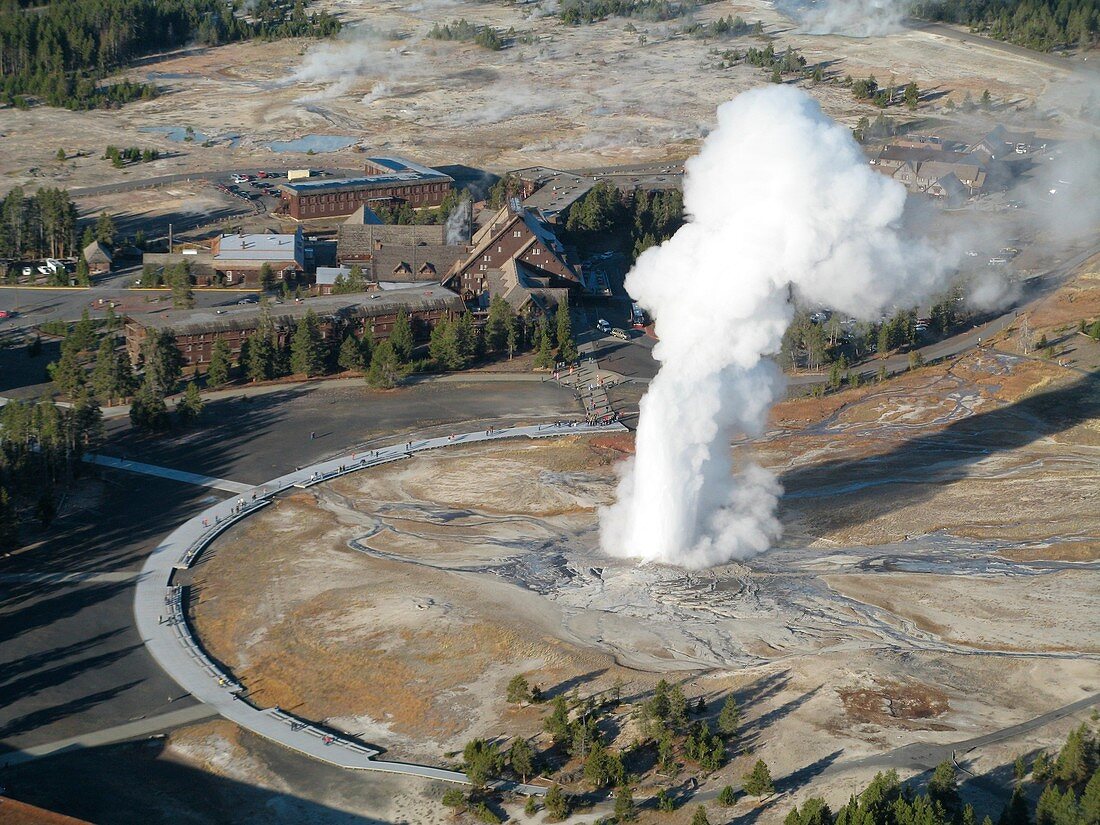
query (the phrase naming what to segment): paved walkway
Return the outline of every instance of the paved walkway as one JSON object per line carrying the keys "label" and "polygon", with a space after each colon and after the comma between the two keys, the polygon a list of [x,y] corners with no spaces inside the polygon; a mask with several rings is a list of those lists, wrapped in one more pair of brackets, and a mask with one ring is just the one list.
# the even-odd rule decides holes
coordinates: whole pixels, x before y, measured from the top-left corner
{"label": "paved walkway", "polygon": [[[349,473],[410,457],[418,452],[454,445],[522,437],[537,438],[625,429],[620,423],[597,428],[574,421],[476,432],[410,441],[374,450],[348,454],[287,474],[206,509],[176,529],[149,555],[135,590],[134,612],[139,633],[156,661],[181,687],[220,715],[253,732],[313,758],[345,768],[389,772],[459,783],[469,782],[464,773],[427,766],[377,760],[378,752],[333,730],[323,728],[276,708],[265,709],[252,706],[231,674],[220,669],[199,646],[188,625],[184,589],[171,584],[176,571],[190,567],[219,533],[270,503],[274,496],[292,487],[306,487]],[[499,787],[525,794],[544,794],[546,787],[501,781]]]}
{"label": "paved walkway", "polygon": [[100,454],[86,454],[83,459],[85,462],[121,470],[165,478],[185,483],[213,488],[237,494],[250,492],[253,488],[249,485],[224,479],[201,475]]}
{"label": "paved walkway", "polygon": [[181,709],[66,739],[31,747],[2,756],[4,765],[10,766],[64,752],[119,743],[216,716],[216,710],[206,705],[198,704]]}

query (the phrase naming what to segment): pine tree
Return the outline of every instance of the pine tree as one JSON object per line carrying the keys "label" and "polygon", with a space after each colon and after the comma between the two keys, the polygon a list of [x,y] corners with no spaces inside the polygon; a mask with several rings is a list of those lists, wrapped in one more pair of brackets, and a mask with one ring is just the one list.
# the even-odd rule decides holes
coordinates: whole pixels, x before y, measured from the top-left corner
{"label": "pine tree", "polygon": [[111,246],[114,244],[115,227],[112,217],[106,212],[102,212],[98,218],[95,227],[95,239],[106,245]]}
{"label": "pine tree", "polygon": [[514,320],[514,314],[510,305],[498,294],[492,298],[484,331],[486,343],[490,351],[498,354],[504,352],[508,347],[509,332]]}
{"label": "pine tree", "polygon": [[962,805],[957,788],[955,767],[951,760],[947,759],[937,765],[927,787],[927,792],[930,799],[941,806],[943,810],[953,821],[961,811]]}
{"label": "pine tree", "polygon": [[1030,825],[1030,818],[1027,801],[1018,785],[1014,790],[1010,800],[1002,812],[997,825]]}
{"label": "pine tree", "polygon": [[429,343],[429,354],[439,369],[453,370],[460,369],[462,365],[462,359],[459,348],[457,322],[444,317],[439,320],[431,333]]}
{"label": "pine tree", "polygon": [[754,796],[766,796],[774,793],[774,786],[768,766],[763,761],[758,759],[750,773],[743,777],[743,786],[745,793]]}
{"label": "pine tree", "polygon": [[227,383],[230,377],[231,363],[231,352],[227,341],[220,336],[214,341],[211,352],[211,358],[206,378],[208,387],[218,387]]}
{"label": "pine tree", "polygon": [[369,385],[373,387],[387,389],[392,388],[406,375],[407,369],[398,358],[394,349],[389,339],[379,343],[374,349],[367,377]]}
{"label": "pine tree", "polygon": [[691,825],[710,825],[708,817],[704,806],[700,805],[695,812],[691,821]]}
{"label": "pine tree", "polygon": [[634,818],[636,813],[632,793],[628,785],[623,784],[617,789],[614,807],[614,814],[619,823],[628,821]]}
{"label": "pine tree", "polygon": [[1081,816],[1081,825],[1100,825],[1100,770],[1096,770],[1086,786],[1080,798]]}
{"label": "pine tree", "polygon": [[401,363],[406,363],[410,360],[414,347],[414,341],[410,319],[405,309],[399,309],[396,318],[388,339],[394,353]]}
{"label": "pine tree", "polygon": [[558,821],[563,820],[569,815],[571,806],[569,800],[560,785],[554,784],[547,793],[544,799],[544,804],[548,813],[553,821]]}
{"label": "pine tree", "polygon": [[556,745],[568,741],[570,734],[570,724],[568,707],[564,696],[558,695],[553,700],[551,713],[544,721],[544,728],[552,737]]}
{"label": "pine tree", "polygon": [[162,399],[174,391],[182,372],[182,358],[173,334],[149,328],[143,348],[144,369],[145,373],[144,384],[152,393]]}
{"label": "pine tree", "polygon": [[96,393],[108,404],[126,397],[134,390],[134,381],[129,359],[125,352],[117,351],[114,336],[109,335],[104,337],[97,352],[96,360],[92,375],[92,385]]}
{"label": "pine tree", "polygon": [[522,737],[516,737],[508,751],[508,761],[513,771],[525,782],[534,769],[534,753],[529,743]]}
{"label": "pine tree", "polygon": [[264,262],[261,266],[258,276],[261,289],[265,291],[270,290],[274,284],[274,274],[270,263]]}
{"label": "pine tree", "polygon": [[556,313],[556,331],[558,346],[558,360],[568,363],[576,362],[579,354],[573,336],[571,321],[571,314],[566,300],[562,300],[559,304]]}
{"label": "pine tree", "polygon": [[323,374],[325,366],[325,347],[319,328],[316,315],[311,308],[299,322],[295,330],[291,347],[291,371],[296,374],[303,374],[309,377]]}
{"label": "pine tree", "polygon": [[204,405],[196,382],[192,381],[187,384],[182,398],[177,405],[177,414],[181,422],[185,425],[195,422],[201,414]]}
{"label": "pine tree", "polygon": [[1096,744],[1093,740],[1086,725],[1082,723],[1078,728],[1070,732],[1055,762],[1054,769],[1054,778],[1071,786],[1080,786],[1088,780],[1096,769]]}
{"label": "pine tree", "polygon": [[85,372],[76,348],[68,339],[62,343],[60,360],[48,364],[47,370],[51,379],[62,393],[70,397],[74,395],[77,389],[85,383]]}
{"label": "pine tree", "polygon": [[135,427],[153,430],[166,430],[170,423],[166,406],[163,397],[152,391],[149,386],[143,385],[132,400],[130,407],[130,420]]}
{"label": "pine tree", "polygon": [[530,687],[527,680],[519,673],[509,681],[506,692],[508,702],[514,704],[520,704],[530,700]]}
{"label": "pine tree", "polygon": [[717,726],[720,733],[727,737],[735,735],[740,725],[740,711],[734,696],[730,693],[725,700],[717,720]]}
{"label": "pine tree", "polygon": [[364,370],[365,362],[361,346],[353,334],[349,332],[344,339],[341,345],[338,355],[337,362],[339,366],[346,370],[360,371]]}
{"label": "pine tree", "polygon": [[549,330],[544,322],[540,322],[539,329],[537,333],[538,347],[534,360],[534,364],[536,368],[548,369],[554,366],[553,347]]}
{"label": "pine tree", "polygon": [[467,310],[454,325],[455,347],[459,357],[456,369],[464,369],[479,357],[481,350],[480,335],[474,324],[472,314]]}
{"label": "pine tree", "polygon": [[275,346],[272,340],[270,330],[261,322],[260,327],[247,340],[247,354],[248,358],[247,371],[250,381],[265,381],[270,379],[274,376]]}
{"label": "pine tree", "polygon": [[721,805],[729,807],[735,805],[737,800],[736,793],[731,785],[725,785],[718,794],[717,800]]}

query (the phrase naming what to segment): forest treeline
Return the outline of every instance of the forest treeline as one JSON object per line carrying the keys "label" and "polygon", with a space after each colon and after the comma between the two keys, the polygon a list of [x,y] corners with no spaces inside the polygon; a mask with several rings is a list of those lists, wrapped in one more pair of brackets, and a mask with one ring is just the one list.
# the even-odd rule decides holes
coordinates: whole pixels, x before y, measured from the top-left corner
{"label": "forest treeline", "polygon": [[947,2],[940,0],[920,0],[912,6],[915,16],[925,19],[967,25],[978,32],[1040,51],[1069,47],[1087,47],[1096,41],[1100,25],[1100,0],[954,0]]}
{"label": "forest treeline", "polygon": [[328,36],[340,30],[340,22],[326,12],[307,13],[304,0],[255,0],[245,13],[239,0],[156,0],[54,0],[25,9],[28,0],[4,0],[0,5],[0,102],[22,106],[27,104],[26,96],[35,96],[49,105],[85,109],[116,105],[157,95],[155,84],[125,81],[107,85],[99,82],[107,75],[141,57],[195,42],[208,46],[252,38],[273,39],[298,36]]}

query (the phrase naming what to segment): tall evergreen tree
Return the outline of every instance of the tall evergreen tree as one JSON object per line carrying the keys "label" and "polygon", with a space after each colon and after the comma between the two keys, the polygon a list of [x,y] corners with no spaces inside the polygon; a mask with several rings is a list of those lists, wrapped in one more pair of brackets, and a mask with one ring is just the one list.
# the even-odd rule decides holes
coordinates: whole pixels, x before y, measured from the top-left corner
{"label": "tall evergreen tree", "polygon": [[537,347],[534,363],[536,368],[548,369],[554,367],[553,347],[549,330],[547,325],[544,321],[540,320],[536,333]]}
{"label": "tall evergreen tree", "polygon": [[181,422],[185,425],[193,423],[200,417],[204,405],[196,382],[192,381],[187,384],[182,398],[177,405],[177,414]]}
{"label": "tall evergreen tree", "polygon": [[274,328],[266,308],[261,311],[261,316],[256,330],[247,340],[247,374],[251,381],[266,381],[276,376],[276,345],[274,339]]}
{"label": "tall evergreen tree", "polygon": [[148,328],[143,348],[144,372],[144,385],[152,393],[162,399],[173,392],[182,373],[182,358],[173,334]]}
{"label": "tall evergreen tree", "polygon": [[325,364],[325,347],[320,331],[316,314],[310,309],[307,313],[298,323],[293,337],[291,349],[291,371],[296,374],[304,374],[308,377],[319,375],[324,372]]}
{"label": "tall evergreen tree", "polygon": [[558,360],[568,363],[576,362],[579,354],[573,336],[570,310],[567,299],[561,301],[557,307],[555,324],[558,347]]}
{"label": "tall evergreen tree", "polygon": [[337,359],[338,365],[346,370],[361,371],[365,368],[365,363],[361,345],[354,335],[349,331],[341,344]]}
{"label": "tall evergreen tree", "polygon": [[367,378],[371,387],[387,389],[392,388],[406,375],[407,368],[402,364],[389,340],[385,340],[375,345]]}
{"label": "tall evergreen tree", "polygon": [[92,385],[97,395],[110,405],[115,401],[128,397],[134,391],[134,381],[130,360],[124,351],[118,351],[114,336],[106,335],[101,342],[92,374]]}
{"label": "tall evergreen tree", "polygon": [[206,377],[208,387],[220,387],[228,382],[232,365],[231,360],[231,351],[226,340],[219,336],[213,343],[210,362]]}
{"label": "tall evergreen tree", "polygon": [[406,310],[402,308],[398,312],[392,329],[388,339],[395,355],[401,363],[406,363],[410,360],[414,347],[414,339],[410,319]]}
{"label": "tall evergreen tree", "polygon": [[492,298],[484,331],[486,343],[490,351],[497,354],[505,352],[508,348],[508,342],[510,330],[514,322],[514,313],[510,305],[498,294]]}

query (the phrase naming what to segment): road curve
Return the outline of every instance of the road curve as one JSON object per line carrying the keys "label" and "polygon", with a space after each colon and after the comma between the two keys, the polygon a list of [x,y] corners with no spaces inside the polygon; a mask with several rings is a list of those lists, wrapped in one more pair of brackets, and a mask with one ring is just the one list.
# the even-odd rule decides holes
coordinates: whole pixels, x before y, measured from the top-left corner
{"label": "road curve", "polygon": [[[469,783],[464,773],[428,766],[375,759],[379,751],[275,708],[257,708],[246,700],[242,685],[205,654],[187,623],[184,589],[173,584],[177,571],[189,568],[212,541],[229,527],[271,503],[275,495],[292,487],[306,487],[352,472],[411,457],[414,453],[452,445],[515,438],[536,438],[611,431],[626,431],[622,425],[592,426],[567,421],[560,424],[524,426],[413,441],[369,451],[344,455],[289,473],[205,509],[173,531],[153,550],[143,567],[135,591],[134,613],[138,630],[152,657],[182,688],[223,717],[252,732],[318,760],[349,769],[379,771],[459,783]],[[545,794],[546,787],[502,781],[496,787],[529,795]]]}

